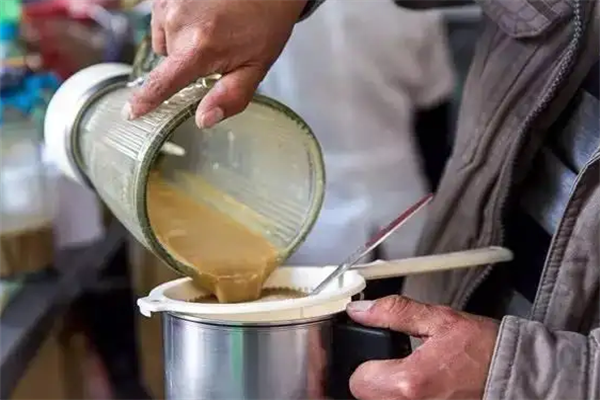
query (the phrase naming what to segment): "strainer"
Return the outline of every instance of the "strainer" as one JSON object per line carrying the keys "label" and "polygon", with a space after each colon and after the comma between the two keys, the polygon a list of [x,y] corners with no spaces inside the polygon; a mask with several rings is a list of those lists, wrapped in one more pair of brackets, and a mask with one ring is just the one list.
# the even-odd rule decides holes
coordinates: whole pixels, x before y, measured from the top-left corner
{"label": "strainer", "polygon": [[[372,328],[349,322],[343,312],[347,305],[365,286],[365,280],[374,279],[505,261],[512,258],[511,251],[501,248],[485,248],[470,251],[367,264],[353,267],[317,294],[299,298],[231,304],[200,303],[193,301],[208,294],[194,286],[189,277],[158,285],[147,297],[137,300],[141,313],[149,317],[154,311],[161,314],[165,388],[164,399],[200,399],[221,400],[240,399],[255,400],[349,398],[348,383],[350,377],[359,365],[369,360],[396,359],[406,357],[410,352],[410,340],[405,334],[385,329]],[[296,289],[308,293],[333,271],[336,267],[279,267],[267,280],[265,287]]]}
{"label": "strainer", "polygon": [[148,296],[137,300],[141,314],[149,316],[154,312],[165,312],[188,315],[207,320],[236,324],[237,323],[270,324],[326,317],[343,311],[354,295],[359,293],[366,287],[366,281],[489,264],[511,261],[513,256],[510,250],[500,247],[488,247],[478,249],[388,261],[377,261],[366,264],[354,265],[337,280],[328,285],[316,295],[308,294],[336,269],[336,267],[281,267],[274,271],[265,283],[264,288],[284,288],[302,291],[308,295],[304,297],[270,301],[229,304],[218,304],[195,302],[195,299],[201,298],[209,294],[195,286],[190,278],[183,278],[165,283],[152,290]]}
{"label": "strainer", "polygon": [[50,151],[65,174],[93,188],[127,229],[143,244],[179,273],[193,275],[193,269],[176,258],[160,244],[149,222],[146,193],[150,170],[160,157],[165,178],[182,171],[192,179],[171,181],[179,189],[200,202],[223,213],[269,241],[277,251],[278,261],[283,262],[303,240],[316,220],[323,200],[325,175],[320,146],[308,125],[294,112],[279,102],[263,96],[255,96],[245,111],[220,123],[213,128],[200,130],[194,125],[194,114],[196,107],[211,85],[211,79],[202,80],[187,87],[146,116],[130,121],[121,116],[121,110],[129,99],[133,88],[130,82],[131,67],[123,64],[99,64],[80,71],[63,84],[50,103],[45,123],[45,138]]}

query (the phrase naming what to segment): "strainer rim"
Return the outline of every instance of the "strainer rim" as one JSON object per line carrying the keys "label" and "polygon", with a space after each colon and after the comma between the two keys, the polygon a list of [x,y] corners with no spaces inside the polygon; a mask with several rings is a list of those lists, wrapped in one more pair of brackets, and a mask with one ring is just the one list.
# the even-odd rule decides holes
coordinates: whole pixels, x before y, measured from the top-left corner
{"label": "strainer rim", "polygon": [[[366,282],[363,276],[356,271],[348,271],[343,274],[344,283],[341,287],[300,298],[270,301],[226,304],[204,303],[196,303],[184,300],[167,297],[167,291],[190,282],[193,278],[185,277],[165,282],[153,288],[147,296],[139,299],[137,303],[143,315],[149,315],[153,312],[177,313],[205,319],[216,319],[236,324],[241,322],[245,323],[295,321],[309,317],[329,316],[342,311],[353,296],[361,292],[366,286]],[[316,269],[321,269],[325,274],[335,267],[306,267],[284,266],[275,271],[290,269],[299,270],[303,273],[309,274]],[[303,312],[308,309],[312,311],[317,310],[308,316]],[[266,317],[273,314],[278,316],[272,319]],[[289,315],[294,313],[301,314],[300,317]]]}

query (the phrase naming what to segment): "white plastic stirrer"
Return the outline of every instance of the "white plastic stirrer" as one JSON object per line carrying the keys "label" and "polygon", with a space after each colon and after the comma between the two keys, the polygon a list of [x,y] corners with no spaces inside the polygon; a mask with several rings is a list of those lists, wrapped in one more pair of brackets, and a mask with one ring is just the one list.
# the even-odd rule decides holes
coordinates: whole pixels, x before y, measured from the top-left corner
{"label": "white plastic stirrer", "polygon": [[462,251],[416,257],[387,261],[378,260],[367,264],[354,265],[350,269],[359,272],[366,280],[381,279],[454,269],[512,261],[513,257],[513,253],[508,249],[501,247],[493,246]]}

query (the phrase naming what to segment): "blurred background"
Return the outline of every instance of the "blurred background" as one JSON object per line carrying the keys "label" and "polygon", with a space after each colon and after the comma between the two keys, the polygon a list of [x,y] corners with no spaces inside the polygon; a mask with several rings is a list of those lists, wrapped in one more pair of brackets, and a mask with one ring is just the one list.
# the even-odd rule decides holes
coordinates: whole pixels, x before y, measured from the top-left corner
{"label": "blurred background", "polygon": [[[43,144],[43,119],[48,101],[61,82],[85,66],[110,61],[133,63],[136,48],[147,34],[151,1],[129,0],[1,0],[0,5],[0,302],[0,397],[4,399],[138,399],[163,397],[163,371],[159,317],[145,318],[139,314],[134,301],[160,283],[177,277],[132,239],[93,192],[62,177],[47,158]],[[370,234],[425,193],[435,189],[452,146],[453,122],[479,27],[480,9],[468,3],[439,11],[408,11],[391,0],[356,1],[330,0],[308,20],[298,24],[284,53],[261,85],[260,91],[287,104],[307,120],[324,148],[328,179],[325,205],[316,226],[303,247],[289,260],[289,264],[318,265],[337,263]],[[396,258],[412,256],[425,215],[384,245],[374,258]],[[376,297],[397,291],[401,282],[397,280],[370,283],[366,296]]]}

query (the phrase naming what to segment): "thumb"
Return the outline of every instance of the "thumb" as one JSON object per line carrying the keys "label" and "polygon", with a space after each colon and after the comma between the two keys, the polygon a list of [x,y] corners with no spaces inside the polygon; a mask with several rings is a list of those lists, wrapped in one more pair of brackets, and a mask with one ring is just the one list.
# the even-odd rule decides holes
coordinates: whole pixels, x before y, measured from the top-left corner
{"label": "thumb", "polygon": [[346,310],[349,316],[355,321],[364,325],[379,328],[385,328],[405,333],[414,337],[429,337],[435,335],[442,327],[447,326],[454,313],[448,308],[421,303],[402,296],[394,295],[382,298],[375,301],[358,301],[349,303]]}
{"label": "thumb", "polygon": [[258,86],[265,75],[267,71],[257,66],[253,65],[239,68],[221,77],[204,97],[198,107],[196,114],[196,123],[201,128],[209,128],[224,119],[239,113],[245,109],[251,100]]}

